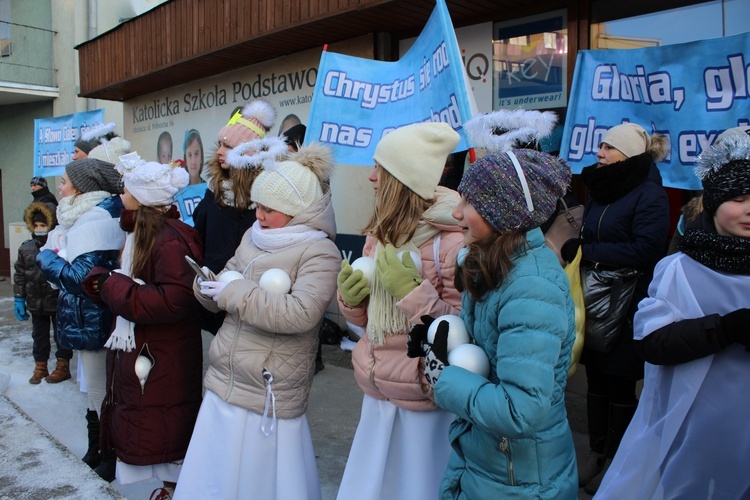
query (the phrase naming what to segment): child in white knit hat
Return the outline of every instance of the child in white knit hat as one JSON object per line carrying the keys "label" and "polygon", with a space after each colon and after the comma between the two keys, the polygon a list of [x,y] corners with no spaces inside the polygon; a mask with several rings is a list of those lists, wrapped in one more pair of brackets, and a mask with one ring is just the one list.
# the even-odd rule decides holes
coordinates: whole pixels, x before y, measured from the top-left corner
{"label": "child in white knit hat", "polygon": [[[310,145],[274,164],[266,162],[253,184],[251,198],[256,207],[256,222],[245,234],[235,254],[215,280],[202,281],[196,295],[205,308],[226,311],[226,316],[211,345],[209,368],[204,381],[206,390],[175,498],[261,498],[266,499],[321,498],[316,461],[306,415],[309,394],[314,373],[319,329],[326,309],[335,293],[340,254],[333,240],[336,230],[328,183],[332,166],[331,151],[322,145]],[[251,140],[249,149],[259,149]]]}
{"label": "child in white knit hat", "polygon": [[84,288],[89,295],[107,305],[117,317],[114,330],[107,342],[107,393],[102,409],[102,463],[114,468],[116,454],[116,475],[119,482],[125,484],[155,477],[162,480],[167,491],[173,490],[178,478],[201,402],[202,343],[197,302],[192,291],[192,271],[184,256],[202,261],[202,244],[197,231],[179,220],[179,213],[174,203],[174,195],[189,183],[189,175],[184,168],[144,161],[135,153],[121,157],[116,169],[123,174],[124,190],[120,224],[127,234],[121,257],[121,268],[116,272],[94,267],[84,282]]}
{"label": "child in white knit hat", "polygon": [[[386,135],[377,145],[374,156],[375,167],[369,178],[375,191],[375,210],[363,233],[368,235],[362,255],[376,259],[375,274],[370,280],[344,260],[338,278],[339,304],[341,312],[349,323],[366,328],[366,333],[355,346],[352,356],[355,377],[364,394],[362,412],[338,494],[339,499],[373,499],[388,498],[435,499],[450,451],[448,427],[455,416],[435,406],[433,392],[425,379],[421,360],[407,357],[406,343],[410,325],[421,322],[422,315],[459,314],[460,296],[453,283],[456,258],[463,241],[458,223],[451,214],[459,199],[458,193],[438,186],[448,156],[458,145],[459,135],[446,123],[420,123],[400,128]],[[410,252],[421,260],[421,271]],[[402,261],[397,255],[400,250],[405,252]]]}

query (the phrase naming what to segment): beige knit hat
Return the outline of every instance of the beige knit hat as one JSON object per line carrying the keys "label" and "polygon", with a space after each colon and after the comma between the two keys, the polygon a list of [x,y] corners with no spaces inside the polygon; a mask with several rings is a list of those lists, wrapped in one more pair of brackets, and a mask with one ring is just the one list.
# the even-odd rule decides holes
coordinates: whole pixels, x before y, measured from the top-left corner
{"label": "beige knit hat", "polygon": [[430,122],[408,125],[397,129],[383,137],[376,147],[373,159],[381,166],[408,188],[425,200],[432,200],[443,172],[448,155],[455,149],[460,140],[459,134],[453,130],[451,126],[442,122]]}
{"label": "beige knit hat", "polygon": [[301,214],[324,196],[323,183],[329,180],[333,166],[331,149],[321,144],[315,143],[300,148],[298,152],[290,153],[286,160],[271,166],[264,163],[264,169],[253,182],[251,193],[251,201],[293,217]]}
{"label": "beige knit hat", "polygon": [[644,153],[649,149],[651,142],[651,138],[644,128],[637,124],[633,123],[623,123],[609,129],[605,134],[601,142],[609,145],[615,148],[621,152],[628,158],[634,157]]}

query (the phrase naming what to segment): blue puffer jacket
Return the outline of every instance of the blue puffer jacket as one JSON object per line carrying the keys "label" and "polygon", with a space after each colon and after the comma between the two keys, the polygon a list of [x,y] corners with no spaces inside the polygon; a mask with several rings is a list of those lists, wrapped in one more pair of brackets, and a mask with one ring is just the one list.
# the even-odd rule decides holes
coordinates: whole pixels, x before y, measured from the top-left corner
{"label": "blue puffer jacket", "polygon": [[[111,332],[114,316],[108,308],[100,306],[91,301],[84,293],[81,285],[90,270],[97,266],[113,269],[119,267],[119,253],[124,241],[124,233],[119,227],[118,219],[122,206],[118,196],[104,201],[84,214],[68,231],[68,238],[90,238],[90,246],[97,246],[97,237],[102,239],[102,245],[106,250],[91,250],[71,257],[72,263],[66,260],[50,249],[41,250],[35,261],[47,280],[60,290],[56,318],[60,345],[66,348],[80,350],[97,350],[102,348]],[[96,226],[95,235],[86,230],[85,223]]]}
{"label": "blue puffer jacket", "polygon": [[468,293],[464,293],[461,315],[471,336],[490,358],[491,370],[489,380],[459,367],[446,366],[434,387],[436,404],[458,416],[449,429],[453,450],[441,487],[441,498],[524,498],[576,499],[578,491],[575,452],[564,403],[564,394],[575,334],[574,310],[569,290],[569,283],[554,253],[545,246],[541,230],[535,229],[526,233],[531,249],[514,255],[514,266],[502,284],[477,303]]}

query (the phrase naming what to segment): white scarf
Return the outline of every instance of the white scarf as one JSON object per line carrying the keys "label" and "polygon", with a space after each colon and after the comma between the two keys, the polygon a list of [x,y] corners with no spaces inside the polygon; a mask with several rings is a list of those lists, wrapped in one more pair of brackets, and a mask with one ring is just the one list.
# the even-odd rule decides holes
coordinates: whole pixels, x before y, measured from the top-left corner
{"label": "white scarf", "polygon": [[256,220],[251,229],[252,242],[261,250],[271,252],[304,242],[309,242],[326,238],[329,236],[324,231],[318,230],[306,225],[301,225],[287,226],[275,229],[261,229],[260,223]]}
{"label": "white scarf", "polygon": [[58,223],[66,228],[72,227],[79,217],[93,207],[112,196],[108,191],[93,191],[91,192],[83,193],[66,197],[60,200],[56,212]]}
{"label": "white scarf", "polygon": [[[114,350],[123,350],[130,353],[135,347],[134,323],[120,316],[116,316],[115,327],[104,347]],[[132,277],[131,273],[132,259],[134,251],[134,233],[127,234],[121,258],[121,269],[117,269],[113,271]],[[146,283],[139,279],[134,279],[135,282],[141,285]]]}

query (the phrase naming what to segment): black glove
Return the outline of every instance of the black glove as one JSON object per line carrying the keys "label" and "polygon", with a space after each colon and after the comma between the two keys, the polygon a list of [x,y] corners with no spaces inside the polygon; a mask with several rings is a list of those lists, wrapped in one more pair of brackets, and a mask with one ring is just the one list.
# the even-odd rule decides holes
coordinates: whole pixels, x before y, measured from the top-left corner
{"label": "black glove", "polygon": [[434,387],[444,367],[449,365],[447,353],[447,345],[449,326],[448,321],[441,321],[438,325],[434,340],[432,344],[425,343],[425,363],[424,370],[425,376],[429,384]]}
{"label": "black glove", "polygon": [[565,242],[561,248],[560,253],[562,258],[567,262],[572,262],[575,258],[579,249],[583,242],[583,239],[579,238],[571,238]]}
{"label": "black glove", "polygon": [[721,325],[726,339],[743,345],[750,348],[750,309],[744,308],[729,313],[721,317]]}
{"label": "black glove", "polygon": [[427,332],[434,319],[430,315],[425,315],[420,318],[423,324],[417,324],[413,325],[407,337],[407,356],[410,358],[424,357],[426,355],[425,346],[428,345],[427,338]]}

